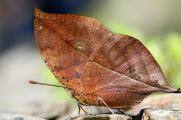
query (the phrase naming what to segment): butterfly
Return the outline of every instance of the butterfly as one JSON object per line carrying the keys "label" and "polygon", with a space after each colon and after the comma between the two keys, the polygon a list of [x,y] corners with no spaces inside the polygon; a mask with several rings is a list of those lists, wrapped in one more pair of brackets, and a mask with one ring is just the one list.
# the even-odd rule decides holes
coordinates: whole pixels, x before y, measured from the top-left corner
{"label": "butterfly", "polygon": [[84,16],[68,14],[56,14],[44,12],[36,8],[35,13],[34,25],[36,44],[40,51],[42,57],[46,64],[55,76],[64,86],[79,103],[84,105],[103,106],[109,107],[113,109],[125,109],[130,108],[140,103],[145,97],[154,92],[181,93],[180,89],[177,89],[170,87],[160,67],[152,55],[144,45],[140,41],[135,38],[125,35],[113,33],[99,22],[93,18]]}

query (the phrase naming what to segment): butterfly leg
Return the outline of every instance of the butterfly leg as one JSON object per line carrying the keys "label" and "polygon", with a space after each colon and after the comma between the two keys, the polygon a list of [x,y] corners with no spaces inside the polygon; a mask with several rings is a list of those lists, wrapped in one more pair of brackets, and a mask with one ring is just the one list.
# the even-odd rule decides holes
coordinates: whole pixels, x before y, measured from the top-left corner
{"label": "butterfly leg", "polygon": [[78,111],[78,115],[80,115],[80,109],[81,111],[80,105],[81,104],[77,103]]}
{"label": "butterfly leg", "polygon": [[115,115],[114,111],[110,108],[104,100],[100,97],[98,97],[99,102],[103,104],[113,115]]}
{"label": "butterfly leg", "polygon": [[[81,103],[77,102],[78,111],[78,115],[72,116],[66,119],[67,120],[73,120],[80,117],[87,115],[91,115],[87,113],[89,112],[86,112],[85,110],[81,105]],[[82,114],[80,114],[81,110],[85,112],[83,113],[86,113],[81,115]]]}
{"label": "butterfly leg", "polygon": [[85,114],[88,114],[87,110],[86,112],[85,110],[81,105],[80,103],[77,103],[78,109],[78,115],[80,115],[80,111],[82,110]]}
{"label": "butterfly leg", "polygon": [[120,114],[127,115],[130,116],[126,113],[121,109],[117,109],[119,113]]}

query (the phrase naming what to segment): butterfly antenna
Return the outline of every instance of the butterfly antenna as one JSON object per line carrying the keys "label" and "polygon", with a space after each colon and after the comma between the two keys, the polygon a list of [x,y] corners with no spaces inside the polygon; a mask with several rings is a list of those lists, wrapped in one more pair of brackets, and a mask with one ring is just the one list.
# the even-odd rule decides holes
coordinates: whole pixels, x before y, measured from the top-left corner
{"label": "butterfly antenna", "polygon": [[47,83],[43,83],[35,81],[29,80],[29,83],[32,84],[41,85],[50,86],[57,87],[66,88],[66,87],[58,85],[49,84]]}

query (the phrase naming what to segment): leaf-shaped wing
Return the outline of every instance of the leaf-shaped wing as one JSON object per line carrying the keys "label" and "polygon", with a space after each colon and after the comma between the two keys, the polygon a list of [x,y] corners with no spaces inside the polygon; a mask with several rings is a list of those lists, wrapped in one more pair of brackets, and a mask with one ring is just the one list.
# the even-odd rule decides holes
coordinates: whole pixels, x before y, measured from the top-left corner
{"label": "leaf-shaped wing", "polygon": [[[143,44],[136,39],[128,36],[115,34],[108,30],[100,23],[94,19],[89,17],[74,15],[48,14],[36,9],[35,12],[35,36],[38,47],[44,60],[48,66],[61,83],[71,90],[74,97],[82,103],[90,105],[103,105],[98,98],[100,97],[112,108],[124,108],[133,106],[139,102],[147,95],[155,91],[176,92],[176,89],[169,87],[159,66],[153,57]],[[131,97],[135,99],[130,99]]]}
{"label": "leaf-shaped wing", "polygon": [[94,59],[96,62],[101,64],[112,70],[130,77],[131,78],[136,80],[150,85],[154,87],[163,88],[167,89],[168,85],[162,72],[160,68],[160,67],[151,54],[144,46],[141,42],[134,38],[129,36],[116,34],[110,38],[103,46],[99,51],[95,57]]}

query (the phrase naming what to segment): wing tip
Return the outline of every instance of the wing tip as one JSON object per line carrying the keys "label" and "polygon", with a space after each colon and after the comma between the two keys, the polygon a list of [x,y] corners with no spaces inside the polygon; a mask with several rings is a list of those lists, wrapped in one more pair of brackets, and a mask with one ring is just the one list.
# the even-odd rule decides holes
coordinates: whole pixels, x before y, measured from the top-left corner
{"label": "wing tip", "polygon": [[176,92],[174,93],[181,93],[181,88],[178,88]]}
{"label": "wing tip", "polygon": [[168,89],[164,89],[161,91],[168,93],[181,93],[181,88],[176,89],[171,87],[166,88]]}
{"label": "wing tip", "polygon": [[34,13],[35,18],[42,18],[43,17],[45,13],[41,10],[39,8],[35,8]]}

